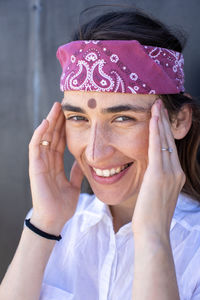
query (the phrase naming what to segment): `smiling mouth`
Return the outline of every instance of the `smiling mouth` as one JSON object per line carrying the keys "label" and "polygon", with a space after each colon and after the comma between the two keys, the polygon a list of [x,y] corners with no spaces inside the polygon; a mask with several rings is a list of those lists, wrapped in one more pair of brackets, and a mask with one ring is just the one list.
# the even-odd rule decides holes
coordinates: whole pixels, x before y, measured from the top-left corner
{"label": "smiling mouth", "polygon": [[129,167],[133,164],[133,162],[129,162],[131,163],[128,163],[122,166],[116,167],[118,168],[107,169],[101,170],[103,169],[99,169],[92,167],[92,168],[96,175],[100,177],[113,177],[115,175],[120,173]]}

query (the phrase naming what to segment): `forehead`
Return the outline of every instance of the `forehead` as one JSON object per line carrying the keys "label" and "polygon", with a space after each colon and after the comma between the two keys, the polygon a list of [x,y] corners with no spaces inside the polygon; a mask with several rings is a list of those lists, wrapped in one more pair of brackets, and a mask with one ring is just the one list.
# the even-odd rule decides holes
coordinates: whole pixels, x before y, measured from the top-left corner
{"label": "forehead", "polygon": [[97,106],[101,107],[105,107],[113,105],[126,104],[137,104],[141,106],[141,105],[145,107],[146,105],[153,104],[153,103],[158,97],[157,95],[135,94],[107,92],[103,92],[83,91],[65,91],[64,93],[64,97],[62,101],[62,104],[69,103],[74,105],[83,107],[84,106],[88,106],[88,101],[91,99],[95,99],[96,103]]}

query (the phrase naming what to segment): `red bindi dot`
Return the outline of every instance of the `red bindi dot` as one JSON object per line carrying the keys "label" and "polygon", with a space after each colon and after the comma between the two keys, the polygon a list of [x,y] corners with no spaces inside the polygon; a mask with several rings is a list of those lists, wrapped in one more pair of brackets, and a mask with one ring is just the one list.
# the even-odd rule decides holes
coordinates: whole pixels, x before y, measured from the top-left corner
{"label": "red bindi dot", "polygon": [[96,100],[93,98],[92,98],[88,100],[88,107],[92,109],[94,109],[96,106]]}

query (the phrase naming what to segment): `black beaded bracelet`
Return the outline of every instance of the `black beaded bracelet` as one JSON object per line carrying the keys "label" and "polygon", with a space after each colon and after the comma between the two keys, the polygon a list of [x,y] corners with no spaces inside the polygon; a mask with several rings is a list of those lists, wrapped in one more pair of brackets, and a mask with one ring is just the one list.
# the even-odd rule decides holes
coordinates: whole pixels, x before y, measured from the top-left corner
{"label": "black beaded bracelet", "polygon": [[47,239],[53,240],[57,240],[58,241],[62,239],[61,235],[57,236],[47,233],[39,229],[32,224],[30,223],[30,219],[26,219],[25,221],[25,225],[31,230],[37,234]]}

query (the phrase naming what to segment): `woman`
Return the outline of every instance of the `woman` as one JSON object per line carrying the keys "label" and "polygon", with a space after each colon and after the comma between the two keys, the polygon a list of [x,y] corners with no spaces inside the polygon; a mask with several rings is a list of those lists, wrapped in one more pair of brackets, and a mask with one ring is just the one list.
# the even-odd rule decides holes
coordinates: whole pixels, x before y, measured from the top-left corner
{"label": "woman", "polygon": [[[64,96],[61,104],[56,101],[47,117],[35,131],[30,143],[29,169],[33,204],[33,211],[29,213],[17,251],[1,285],[0,292],[0,299],[60,299],[132,299],[136,300],[153,299],[188,299],[195,300],[200,299],[200,204],[199,165],[197,161],[197,152],[199,145],[199,107],[193,98],[184,94],[183,79],[184,81],[182,47],[181,43],[163,24],[135,11],[119,11],[101,15],[81,27],[80,31],[75,34],[72,42],[58,48],[57,56],[62,66],[61,86]],[[68,148],[75,158],[69,180],[66,179],[63,163],[63,154],[67,143]],[[85,174],[95,195],[80,194],[81,184]]]}

